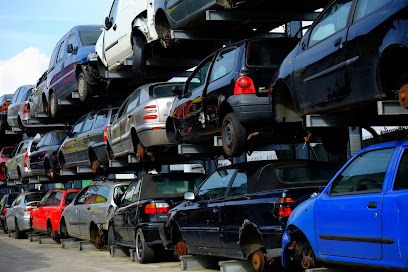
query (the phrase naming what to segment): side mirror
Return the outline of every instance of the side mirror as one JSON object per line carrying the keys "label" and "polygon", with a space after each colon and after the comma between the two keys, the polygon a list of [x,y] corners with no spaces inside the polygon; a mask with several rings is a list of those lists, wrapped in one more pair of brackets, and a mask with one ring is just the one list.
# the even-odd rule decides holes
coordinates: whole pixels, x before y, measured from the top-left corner
{"label": "side mirror", "polygon": [[105,20],[105,29],[108,30],[112,27],[112,22],[110,18],[108,17],[106,17]]}
{"label": "side mirror", "polygon": [[75,55],[75,49],[73,45],[72,44],[68,44],[67,49],[67,53],[71,54],[74,53]]}
{"label": "side mirror", "polygon": [[172,89],[172,93],[179,97],[181,97],[181,96],[183,92],[183,88],[179,86],[174,86]]}
{"label": "side mirror", "polygon": [[192,192],[185,192],[184,195],[184,199],[188,201],[194,201],[195,199],[195,194]]}

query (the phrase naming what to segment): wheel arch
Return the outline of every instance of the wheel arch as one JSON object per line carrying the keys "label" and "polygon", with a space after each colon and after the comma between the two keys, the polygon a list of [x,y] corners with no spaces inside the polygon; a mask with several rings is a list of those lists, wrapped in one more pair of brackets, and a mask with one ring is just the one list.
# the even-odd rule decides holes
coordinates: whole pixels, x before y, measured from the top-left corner
{"label": "wheel arch", "polygon": [[243,252],[245,258],[250,258],[251,254],[258,250],[264,250],[262,235],[258,228],[256,224],[248,220],[245,220],[245,221],[242,225],[239,230],[239,244]]}
{"label": "wheel arch", "polygon": [[157,33],[160,38],[164,38],[163,35],[164,28],[169,27],[171,30],[170,21],[164,10],[162,8],[158,8],[156,11],[155,16],[155,28]]}
{"label": "wheel arch", "polygon": [[221,128],[223,120],[226,115],[230,113],[233,113],[234,111],[232,107],[227,101],[223,101],[220,106],[219,108],[219,112],[218,117],[219,115],[218,126]]}
{"label": "wheel arch", "polygon": [[294,98],[291,90],[287,83],[282,79],[277,79],[272,88],[272,108],[274,117],[277,122],[302,122],[302,119],[299,114],[299,108]]}
{"label": "wheel arch", "polygon": [[139,22],[143,20],[147,20],[147,10],[144,10],[144,11],[138,14],[132,22],[131,28],[132,31],[130,39],[131,39],[131,43],[133,46],[133,37],[135,36],[141,36],[146,44],[147,38],[145,34],[141,28],[145,27],[146,28],[148,27],[146,26],[145,26],[139,23]]}

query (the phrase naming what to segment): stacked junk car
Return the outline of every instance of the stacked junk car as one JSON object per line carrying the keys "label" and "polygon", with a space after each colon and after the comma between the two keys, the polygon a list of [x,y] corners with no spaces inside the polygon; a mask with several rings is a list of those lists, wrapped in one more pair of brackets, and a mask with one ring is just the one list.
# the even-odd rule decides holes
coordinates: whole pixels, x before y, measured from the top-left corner
{"label": "stacked junk car", "polygon": [[408,132],[408,0],[289,0],[285,1],[247,0],[190,0],[168,1],[114,0],[105,20],[91,25],[72,25],[52,48],[48,69],[31,85],[23,85],[0,97],[0,226],[10,238],[46,241],[66,247],[91,248],[112,257],[124,255],[149,270],[147,263],[181,262],[182,270],[206,269],[225,271],[386,271],[408,271]]}

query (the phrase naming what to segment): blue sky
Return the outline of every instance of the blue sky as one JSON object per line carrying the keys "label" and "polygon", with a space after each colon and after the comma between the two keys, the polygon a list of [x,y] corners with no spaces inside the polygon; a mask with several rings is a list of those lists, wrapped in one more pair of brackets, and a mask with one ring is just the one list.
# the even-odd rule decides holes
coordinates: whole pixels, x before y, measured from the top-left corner
{"label": "blue sky", "polygon": [[81,24],[103,24],[104,19],[108,13],[113,0],[72,0],[68,1],[54,0],[7,0],[2,2],[0,13],[0,33],[1,41],[0,60],[8,59],[16,55],[21,52],[26,48],[33,47],[38,49],[47,56],[51,55],[55,43],[73,26]]}

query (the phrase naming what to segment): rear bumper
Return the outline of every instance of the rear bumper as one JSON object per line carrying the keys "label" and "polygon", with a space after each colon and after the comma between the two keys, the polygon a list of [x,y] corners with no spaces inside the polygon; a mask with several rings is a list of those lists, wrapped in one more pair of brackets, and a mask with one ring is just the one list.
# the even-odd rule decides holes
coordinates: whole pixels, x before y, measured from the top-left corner
{"label": "rear bumper", "polygon": [[164,223],[147,223],[140,226],[142,230],[146,241],[148,246],[152,247],[153,246],[162,246],[163,244],[162,240],[161,240],[159,231],[163,226]]}
{"label": "rear bumper", "polygon": [[92,146],[93,151],[94,151],[97,158],[100,163],[104,164],[108,163],[108,161],[107,144],[106,142],[101,142],[103,143],[99,143]]}
{"label": "rear bumper", "polygon": [[23,217],[19,219],[19,221],[18,222],[20,231],[26,231],[31,230],[32,226],[31,225],[31,219],[30,214],[29,212],[25,212]]}
{"label": "rear bumper", "polygon": [[260,124],[270,123],[271,125],[273,122],[273,116],[272,107],[269,96],[263,97],[259,97],[255,95],[235,95],[230,97],[229,97],[227,101],[232,108],[239,121],[246,126],[257,126]]}
{"label": "rear bumper", "polygon": [[158,123],[146,124],[138,128],[138,132],[137,133],[140,140],[143,146],[146,147],[162,145],[171,145],[171,144],[167,137],[165,123],[159,122],[161,123]]}

